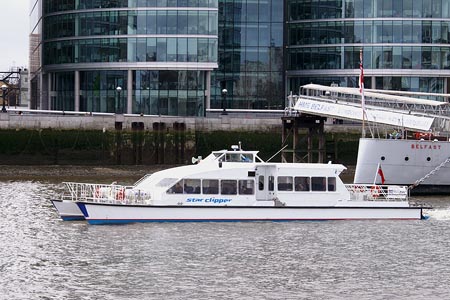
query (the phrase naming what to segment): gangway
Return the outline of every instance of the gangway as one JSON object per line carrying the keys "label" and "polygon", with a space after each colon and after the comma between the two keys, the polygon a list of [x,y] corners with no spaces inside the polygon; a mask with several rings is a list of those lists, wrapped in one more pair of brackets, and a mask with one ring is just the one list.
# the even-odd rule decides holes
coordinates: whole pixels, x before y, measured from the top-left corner
{"label": "gangway", "polygon": [[[353,88],[330,86],[326,86],[315,84],[308,84],[300,87],[299,95],[292,95],[288,96],[289,104],[286,110],[286,114],[294,114],[298,112],[314,115],[354,121],[366,121],[373,124],[381,124],[400,127],[409,130],[429,131],[450,132],[450,107],[448,101],[450,94],[435,94],[404,92],[405,96],[400,95],[399,92],[365,89],[364,93],[364,99],[365,115],[363,119],[363,113],[361,100],[362,98],[359,88]],[[428,96],[438,96],[447,101],[428,100],[420,98]]]}

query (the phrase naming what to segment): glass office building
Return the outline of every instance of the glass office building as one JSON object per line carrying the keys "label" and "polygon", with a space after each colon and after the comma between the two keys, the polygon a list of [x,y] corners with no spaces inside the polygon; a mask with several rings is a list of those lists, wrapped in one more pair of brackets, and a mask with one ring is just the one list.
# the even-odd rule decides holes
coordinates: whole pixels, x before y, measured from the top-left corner
{"label": "glass office building", "polygon": [[[300,85],[313,83],[354,87],[358,85],[360,48],[364,52],[365,86],[369,88],[442,93],[450,93],[450,0],[111,0],[32,0],[30,47],[31,102],[32,108],[102,112],[115,112],[191,116],[203,116],[207,108],[276,109],[284,109],[286,95],[291,91],[296,93]],[[223,87],[229,90],[225,102],[221,94]],[[123,89],[119,94],[115,89],[119,86]]]}
{"label": "glass office building", "polygon": [[[222,108],[221,89],[228,88],[227,108],[284,108],[283,37],[283,1],[273,0],[59,0],[32,0],[32,34],[34,41],[30,56],[36,66],[32,74],[32,108],[101,112],[116,112],[192,116],[203,116],[206,108]],[[123,89],[119,94],[115,89],[119,86]]]}
{"label": "glass office building", "polygon": [[334,83],[343,86],[354,87],[358,85],[359,65],[359,53],[362,48],[364,55],[363,62],[365,74],[365,86],[369,88],[427,92],[449,93],[450,63],[450,0],[287,0],[287,28],[286,77],[289,88],[296,90],[300,85],[313,82],[328,85]]}
{"label": "glass office building", "polygon": [[[205,104],[210,102],[210,91],[211,71],[217,67],[218,29],[218,0],[41,0],[37,0],[32,12],[33,27],[38,28],[34,30],[41,37],[38,43],[41,51],[39,71],[36,79],[35,106],[42,109],[145,114],[197,116],[204,115]],[[33,19],[35,13],[38,17]]]}
{"label": "glass office building", "polygon": [[285,97],[284,84],[283,55],[283,11],[284,5],[282,0],[219,0],[219,69],[213,72],[212,87],[212,106],[220,109],[220,90],[225,87],[228,91],[226,105],[231,108],[250,109],[284,109],[284,101]]}

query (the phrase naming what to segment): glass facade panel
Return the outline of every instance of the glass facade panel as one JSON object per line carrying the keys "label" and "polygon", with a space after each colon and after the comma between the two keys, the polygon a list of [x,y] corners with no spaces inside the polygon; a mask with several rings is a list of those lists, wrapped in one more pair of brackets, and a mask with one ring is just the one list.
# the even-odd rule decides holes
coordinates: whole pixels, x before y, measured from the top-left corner
{"label": "glass facade panel", "polygon": [[[130,62],[161,61],[159,62],[176,61],[178,56],[186,62],[186,58],[191,62],[215,62],[217,59],[217,44],[216,39],[198,38],[180,38],[180,46],[178,47],[176,38],[167,39],[165,38],[139,38],[115,39],[108,39],[74,40],[58,42],[49,42],[44,44],[44,64],[48,65],[55,64],[61,64],[81,62],[121,62],[126,60]],[[188,48],[184,47],[188,41]]]}
{"label": "glass facade panel", "polygon": [[82,12],[59,15],[52,15],[45,18],[45,22],[44,39],[50,39],[67,37],[82,36],[114,35],[121,34],[188,34],[217,35],[217,11],[200,10],[198,11],[173,10],[169,11],[162,10],[132,11],[124,11],[86,12]]}
{"label": "glass facade panel", "polygon": [[[447,45],[449,38],[449,20],[440,19],[449,17],[450,1],[412,0],[387,1],[383,0],[346,0],[338,1],[304,0],[288,0],[286,4],[287,18],[287,31],[286,70],[289,90],[297,90],[300,83],[310,83],[314,79],[323,84],[337,83],[343,86],[351,86],[355,84],[355,77],[352,73],[358,72],[359,50],[364,49],[363,63],[366,70],[366,80],[371,83],[370,69],[389,70],[390,74],[399,74],[377,82],[377,88],[398,88],[404,90],[413,90],[425,87],[429,89],[440,87],[444,93],[443,83],[434,84],[429,81],[437,77],[426,72],[422,77],[408,76],[403,70],[440,70],[449,67]],[[338,77],[330,75],[330,69],[343,69],[344,74]],[[331,12],[341,10],[343,14]]]}
{"label": "glass facade panel", "polygon": [[[219,1],[218,53],[219,69],[213,72],[211,80],[211,108],[221,108],[222,99],[221,91],[224,87],[228,90],[227,101],[227,108],[272,108],[284,105],[283,45],[283,1],[269,0],[238,0],[234,1]],[[300,38],[291,36],[290,39],[299,43]],[[295,4],[295,10],[299,6]]]}
{"label": "glass facade panel", "polygon": [[[51,107],[66,110],[75,109],[74,92],[75,74],[78,63],[83,63],[83,69],[78,71],[80,75],[80,110],[119,113],[127,112],[127,100],[131,99],[132,113],[183,115],[203,116],[207,73],[217,61],[218,6],[217,1],[211,0],[178,1],[170,0],[80,0],[74,1],[62,0],[44,1],[43,64],[45,69],[48,65],[53,71],[48,75],[56,85],[52,89]],[[195,63],[196,69],[203,67],[199,63],[206,65],[205,70],[187,71],[183,65],[177,66],[176,62]],[[155,70],[134,70],[143,64]],[[127,82],[131,78],[133,90],[127,91]],[[114,89],[120,85],[123,90],[119,95]],[[73,70],[69,72],[57,71],[67,69]],[[132,77],[128,78],[130,69]],[[116,64],[100,64],[105,62]],[[166,62],[172,65],[166,67]],[[118,65],[120,70],[114,70]]]}
{"label": "glass facade panel", "polygon": [[[364,66],[366,70],[366,80],[384,88],[400,88],[405,90],[444,89],[445,78],[434,82],[430,76],[441,78],[432,72],[450,68],[449,54],[450,1],[414,0],[289,0],[285,2],[272,0],[236,0],[232,1],[194,0],[111,0],[44,1],[43,42],[43,66],[61,67],[60,74],[64,73],[63,66],[80,63],[152,63],[156,64],[177,62],[190,63],[219,63],[219,68],[211,73],[211,108],[221,108],[221,88],[228,88],[228,108],[272,108],[284,105],[285,89],[296,90],[301,82],[334,83],[349,86],[355,85],[359,59],[359,49],[364,48]],[[196,114],[203,103],[204,91],[199,89],[188,90],[199,77],[185,70],[176,70],[176,76],[163,76],[157,71],[156,88],[133,91],[134,107],[144,107],[148,111],[156,111],[150,107],[158,107],[158,112]],[[370,69],[387,70],[391,76],[381,80],[371,76]],[[428,70],[422,77],[410,76],[403,70],[417,71]],[[108,91],[99,96],[114,98]],[[334,76],[332,70],[340,70],[340,76]],[[160,83],[167,88],[159,93]],[[53,98],[54,106],[63,105]],[[178,84],[168,78],[178,77]],[[287,32],[283,33],[284,21]],[[181,84],[179,78],[187,79]],[[176,96],[183,100],[175,101]]]}

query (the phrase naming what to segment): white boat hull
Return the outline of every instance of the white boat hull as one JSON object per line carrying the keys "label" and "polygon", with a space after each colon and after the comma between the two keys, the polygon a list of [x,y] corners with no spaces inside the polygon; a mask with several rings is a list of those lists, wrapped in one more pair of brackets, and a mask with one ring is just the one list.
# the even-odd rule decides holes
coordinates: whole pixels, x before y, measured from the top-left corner
{"label": "white boat hull", "polygon": [[119,224],[141,222],[202,222],[206,221],[215,222],[248,221],[290,221],[313,220],[351,220],[374,219],[394,219],[405,220],[422,219],[422,208],[402,206],[394,207],[319,207],[266,207],[245,206],[241,207],[217,206],[213,207],[209,206],[137,206],[94,203],[85,203],[77,202],[80,208],[89,224]]}
{"label": "white boat hull", "polygon": [[68,200],[60,200],[52,199],[51,201],[53,205],[57,211],[60,217],[65,221],[84,220],[84,216],[75,202]]}
{"label": "white boat hull", "polygon": [[[381,178],[377,174],[378,164],[380,164],[385,178],[385,184],[392,185],[411,185],[435,169],[450,156],[450,143],[445,141],[414,140],[398,139],[360,139],[359,144],[358,156],[354,181],[355,184],[366,184],[381,183]],[[450,191],[450,163],[448,163],[426,179],[422,183],[412,190],[412,192],[422,191],[424,193],[442,193]]]}

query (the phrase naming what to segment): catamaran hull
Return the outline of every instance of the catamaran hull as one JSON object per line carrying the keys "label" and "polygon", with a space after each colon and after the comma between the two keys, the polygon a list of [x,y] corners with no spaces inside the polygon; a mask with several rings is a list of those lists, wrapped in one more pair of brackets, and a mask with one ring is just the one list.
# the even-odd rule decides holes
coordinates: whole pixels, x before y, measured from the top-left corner
{"label": "catamaran hull", "polygon": [[78,205],[83,213],[85,218],[89,224],[120,224],[140,222],[218,222],[245,221],[290,221],[313,220],[354,220],[375,219],[422,220],[422,207],[255,207],[251,206],[241,207],[167,206],[127,206],[110,204],[82,203],[79,202]]}
{"label": "catamaran hull", "polygon": [[83,213],[80,210],[78,206],[75,202],[68,200],[62,200],[52,199],[51,201],[53,205],[57,211],[62,220],[67,221],[85,220]]}
{"label": "catamaran hull", "polygon": [[385,180],[385,184],[392,185],[411,185],[425,176],[434,170],[438,168],[435,173],[431,175],[411,191],[412,194],[441,194],[450,192],[450,163],[446,164],[439,168],[439,165],[444,162],[450,155],[450,142],[444,141],[415,140],[397,139],[378,139],[364,138],[359,141],[358,155],[354,181],[355,184],[366,184],[381,183],[381,177],[376,173],[380,164]]}

